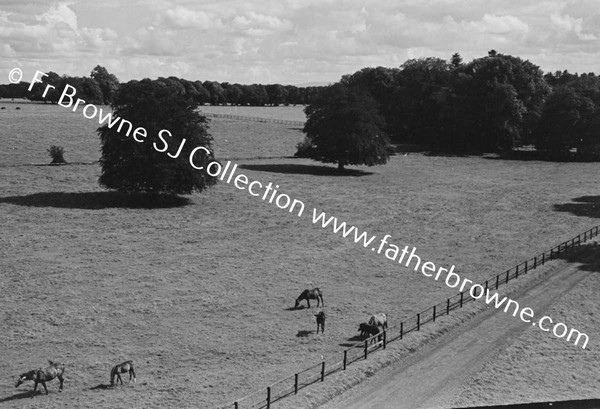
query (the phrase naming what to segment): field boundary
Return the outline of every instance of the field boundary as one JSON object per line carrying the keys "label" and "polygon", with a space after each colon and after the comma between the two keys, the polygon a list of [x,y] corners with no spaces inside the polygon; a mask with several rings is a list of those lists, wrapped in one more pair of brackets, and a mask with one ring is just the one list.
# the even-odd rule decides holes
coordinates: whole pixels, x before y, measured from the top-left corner
{"label": "field boundary", "polygon": [[[319,382],[324,382],[325,377],[346,369],[348,365],[360,360],[366,360],[369,354],[377,351],[386,349],[387,343],[402,339],[408,334],[415,331],[419,331],[422,326],[430,322],[435,322],[436,318],[450,314],[450,311],[461,308],[468,302],[474,300],[468,289],[449,298],[444,302],[435,305],[419,313],[414,316],[386,329],[381,334],[370,337],[343,350],[343,360],[330,359],[331,364],[326,364],[326,359],[291,376],[281,379],[262,389],[254,392],[223,407],[236,409],[245,408],[253,409],[266,408],[270,409],[271,404],[289,396],[297,394],[299,390]],[[487,290],[496,289],[540,266],[559,257],[560,254],[576,247],[597,236],[600,231],[600,224],[582,233],[497,275],[490,278],[481,284]]]}
{"label": "field boundary", "polygon": [[215,113],[211,113],[200,111],[201,115],[208,117],[221,118],[238,120],[245,121],[272,123],[291,125],[297,126],[304,127],[305,122],[301,121],[285,120],[272,118],[254,117],[238,115],[225,114]]}

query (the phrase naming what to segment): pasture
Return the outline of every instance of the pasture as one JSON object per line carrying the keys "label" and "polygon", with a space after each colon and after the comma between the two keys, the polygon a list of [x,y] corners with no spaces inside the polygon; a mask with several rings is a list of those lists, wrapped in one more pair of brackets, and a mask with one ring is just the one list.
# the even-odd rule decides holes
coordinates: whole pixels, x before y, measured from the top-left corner
{"label": "pasture", "polygon": [[[234,158],[248,178],[280,185],[279,190],[306,203],[308,213],[300,219],[224,182],[201,194],[192,195],[185,206],[145,209],[125,207],[98,186],[99,139],[94,131],[99,124],[61,107],[29,104],[18,111],[10,108],[0,113],[0,217],[3,225],[0,237],[0,347],[3,352],[0,403],[6,407],[107,407],[120,408],[211,407],[228,403],[341,350],[348,339],[358,335],[357,326],[375,312],[385,311],[391,325],[457,292],[311,223],[312,206],[377,237],[392,234],[391,243],[416,246],[419,256],[440,265],[455,264],[457,271],[475,281],[487,278],[595,225],[600,214],[593,203],[572,199],[596,195],[598,164],[506,161],[476,157],[432,157],[416,154],[394,156],[387,165],[362,169],[364,175],[338,176],[319,163],[289,158],[305,135],[285,125],[212,119],[210,129],[217,159]],[[48,383],[49,396],[28,397],[32,384],[13,389],[19,373],[45,364],[48,358],[66,364],[64,392],[59,395],[57,383]],[[316,287],[322,289],[327,317],[327,332],[316,335],[314,308],[291,310],[302,289]],[[112,365],[130,359],[134,362],[138,383],[106,390]],[[29,166],[51,161],[45,150],[52,145],[64,146],[66,161],[82,163],[63,166]],[[568,324],[585,329],[585,316],[577,316]]]}

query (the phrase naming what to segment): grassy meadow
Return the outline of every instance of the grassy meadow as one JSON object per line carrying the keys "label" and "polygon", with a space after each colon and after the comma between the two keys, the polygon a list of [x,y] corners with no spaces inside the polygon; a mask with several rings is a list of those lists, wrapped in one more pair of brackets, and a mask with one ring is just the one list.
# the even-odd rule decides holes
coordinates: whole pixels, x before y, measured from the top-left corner
{"label": "grassy meadow", "polygon": [[[597,164],[506,161],[479,157],[434,157],[417,154],[395,155],[386,166],[361,167],[351,176],[338,176],[327,166],[305,159],[290,159],[304,134],[286,125],[213,119],[210,126],[216,158],[232,158],[250,179],[279,185],[279,191],[306,203],[305,216],[298,217],[224,183],[188,198],[190,203],[172,207],[147,209],[124,207],[98,185],[99,139],[95,133],[98,123],[58,106],[26,105],[18,112],[9,104],[0,114],[0,217],[2,224],[0,239],[0,348],[4,353],[0,365],[0,403],[5,407],[103,407],[122,408],[211,407],[226,404],[334,354],[357,333],[357,326],[375,312],[385,311],[393,324],[453,295],[456,291],[392,262],[310,222],[313,207],[379,237],[389,233],[397,246],[415,246],[420,257],[441,266],[456,265],[456,270],[473,281],[483,280],[599,223]],[[48,384],[50,395],[28,399],[32,384],[13,389],[18,374],[43,365],[48,358],[67,364],[65,390],[59,395],[56,380]],[[315,335],[314,309],[290,310],[301,290],[317,286],[323,290],[327,316],[326,333]],[[134,360],[139,383],[106,390],[111,366],[125,359]],[[31,165],[51,162],[46,150],[51,144],[65,147],[66,166]],[[287,112],[280,119],[290,119],[292,108],[301,113],[302,107],[281,107],[268,112]],[[585,315],[577,315],[569,325],[585,330]],[[235,115],[262,116],[238,107]]]}

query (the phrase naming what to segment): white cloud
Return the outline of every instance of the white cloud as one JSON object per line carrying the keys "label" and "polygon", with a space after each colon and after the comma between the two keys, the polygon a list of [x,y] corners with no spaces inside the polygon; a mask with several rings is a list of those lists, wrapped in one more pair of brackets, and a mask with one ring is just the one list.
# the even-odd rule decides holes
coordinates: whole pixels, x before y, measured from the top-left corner
{"label": "white cloud", "polygon": [[575,18],[568,15],[564,15],[564,16],[557,12],[555,12],[550,15],[550,19],[553,26],[564,32],[572,32],[581,40],[588,41],[592,40],[596,40],[598,38],[593,34],[587,34],[583,33],[583,18]]}
{"label": "white cloud", "polygon": [[223,25],[220,19],[210,15],[202,10],[196,11],[180,6],[175,6],[177,7],[166,10],[164,17],[165,21],[170,25],[174,27],[187,28],[192,28],[202,30],[206,30],[214,28],[222,27]]}

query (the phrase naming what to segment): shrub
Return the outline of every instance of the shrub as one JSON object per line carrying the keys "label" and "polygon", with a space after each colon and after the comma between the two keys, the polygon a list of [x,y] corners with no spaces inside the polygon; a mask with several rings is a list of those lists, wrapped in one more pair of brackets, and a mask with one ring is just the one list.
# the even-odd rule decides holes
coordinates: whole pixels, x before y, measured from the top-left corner
{"label": "shrub", "polygon": [[52,159],[52,164],[62,164],[66,163],[65,159],[64,158],[64,148],[60,146],[56,146],[54,145],[47,149],[47,150]]}

